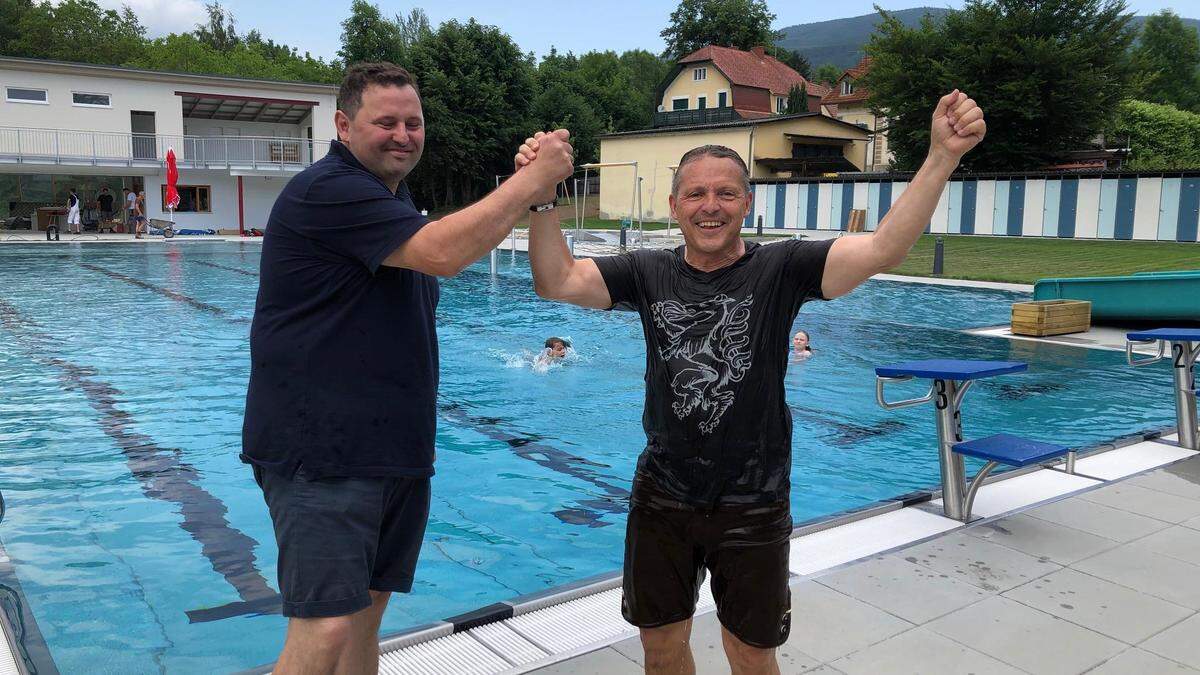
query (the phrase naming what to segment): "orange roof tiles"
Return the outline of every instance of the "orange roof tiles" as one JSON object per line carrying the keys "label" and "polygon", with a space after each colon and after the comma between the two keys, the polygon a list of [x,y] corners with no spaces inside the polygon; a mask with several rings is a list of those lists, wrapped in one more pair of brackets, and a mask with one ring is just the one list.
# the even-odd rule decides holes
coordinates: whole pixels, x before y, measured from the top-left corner
{"label": "orange roof tiles", "polygon": [[771,56],[764,53],[762,47],[755,47],[751,52],[727,47],[708,45],[686,56],[678,62],[682,64],[710,61],[735,85],[767,89],[775,95],[786,96],[793,85],[806,85],[806,90],[809,95],[826,96],[830,91],[827,87],[808,81],[793,69]]}

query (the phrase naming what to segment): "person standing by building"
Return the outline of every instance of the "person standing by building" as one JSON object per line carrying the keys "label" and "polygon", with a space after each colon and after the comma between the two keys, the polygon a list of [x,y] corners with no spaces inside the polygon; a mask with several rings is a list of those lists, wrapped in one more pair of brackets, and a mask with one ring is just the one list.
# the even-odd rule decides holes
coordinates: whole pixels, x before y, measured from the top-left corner
{"label": "person standing by building", "polygon": [[80,202],[77,192],[73,186],[69,191],[67,202],[67,232],[77,234],[81,233]]}
{"label": "person standing by building", "polygon": [[96,198],[101,220],[98,230],[110,225],[113,215],[114,198],[107,187],[102,187]]}

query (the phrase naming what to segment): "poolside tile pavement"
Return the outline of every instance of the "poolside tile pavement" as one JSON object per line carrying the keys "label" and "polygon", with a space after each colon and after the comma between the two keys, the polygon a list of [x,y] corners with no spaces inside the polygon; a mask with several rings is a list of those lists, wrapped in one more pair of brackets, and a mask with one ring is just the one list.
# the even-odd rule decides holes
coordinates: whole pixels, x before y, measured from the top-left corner
{"label": "poolside tile pavement", "polygon": [[1074,564],[1073,568],[1078,570],[1191,609],[1200,609],[1200,568],[1196,565],[1150,551],[1136,541]]}
{"label": "poolside tile pavement", "polygon": [[1196,500],[1200,500],[1200,484],[1192,481],[1200,481],[1200,476],[1190,477],[1185,474],[1177,473],[1170,470],[1164,470],[1141,475],[1129,479],[1128,483],[1134,485],[1174,495]]}
{"label": "poolside tile pavement", "polygon": [[1074,497],[1032,509],[1024,513],[1032,517],[1063,525],[1123,543],[1138,539],[1158,530],[1168,528],[1170,524],[1162,521]]}
{"label": "poolside tile pavement", "polygon": [[1185,526],[1176,526],[1151,534],[1137,542],[1151,551],[1187,562],[1200,561],[1200,531]]}
{"label": "poolside tile pavement", "polygon": [[[881,641],[911,628],[914,624],[876,608],[865,602],[812,581],[806,581],[792,587],[792,624],[789,642],[802,652],[827,663]],[[854,626],[853,630],[847,630],[847,626]]]}
{"label": "poolside tile pavement", "polygon": [[1060,565],[1068,565],[1119,545],[1116,541],[1024,514],[1019,514],[965,529],[963,533],[1040,558],[1045,558]]}
{"label": "poolside tile pavement", "polygon": [[[783,673],[976,673],[1097,674],[1200,673],[1200,516],[1190,516],[1200,505],[1200,456],[1095,491],[1087,492],[990,522],[979,523],[930,541],[882,554],[804,580],[793,586],[793,627],[790,641],[780,650]],[[692,644],[706,672],[724,672],[719,632],[696,630]],[[589,655],[570,660],[586,669],[536,672],[587,673]],[[634,664],[640,646],[629,640],[622,647]],[[711,613],[697,619],[708,622],[717,626]]]}
{"label": "poolside tile pavement", "polygon": [[902,554],[905,560],[931,569],[992,593],[1002,592],[1057,570],[1062,567],[1044,557],[1034,557],[1011,548],[957,532],[904,550]]}
{"label": "poolside tile pavement", "polygon": [[1192,610],[1072,569],[1064,569],[1004,593],[1005,597],[1129,644],[1136,644],[1194,614]]}
{"label": "poolside tile pavement", "polygon": [[1200,501],[1170,494],[1161,491],[1120,482],[1116,484],[1087,492],[1080,495],[1081,499],[1171,523],[1178,523],[1200,516]]}
{"label": "poolside tile pavement", "polygon": [[1199,671],[1156,655],[1138,648],[1131,648],[1111,659],[1095,669],[1088,671],[1088,675],[1128,675],[1132,674],[1181,675],[1200,673]]}
{"label": "poolside tile pavement", "polygon": [[925,675],[929,673],[971,673],[975,675],[1020,675],[1023,671],[922,627],[918,627],[836,661],[832,665],[848,675]]}
{"label": "poolside tile pavement", "polygon": [[876,607],[913,623],[923,623],[988,597],[988,592],[971,584],[952,578],[948,575],[893,555],[879,556],[851,567],[843,568],[819,577],[817,582],[852,597],[861,599]]}
{"label": "poolside tile pavement", "polygon": [[1007,598],[994,596],[927,624],[928,629],[1026,671],[1051,675],[1080,673],[1116,655],[1127,647],[1123,643]]}
{"label": "poolside tile pavement", "polygon": [[[714,612],[694,617],[692,636],[693,651],[697,675],[725,675],[729,673],[729,668],[721,640],[721,626]],[[777,655],[781,668],[787,672],[803,672],[823,666],[822,662],[802,652],[794,645],[790,643],[780,648]],[[612,647],[630,660],[640,665],[644,665],[644,655],[639,638],[635,637],[615,643]]]}
{"label": "poolside tile pavement", "polygon": [[1200,615],[1194,615],[1188,619],[1177,624],[1142,643],[1140,648],[1176,662],[1182,663],[1193,668],[1200,668]]}

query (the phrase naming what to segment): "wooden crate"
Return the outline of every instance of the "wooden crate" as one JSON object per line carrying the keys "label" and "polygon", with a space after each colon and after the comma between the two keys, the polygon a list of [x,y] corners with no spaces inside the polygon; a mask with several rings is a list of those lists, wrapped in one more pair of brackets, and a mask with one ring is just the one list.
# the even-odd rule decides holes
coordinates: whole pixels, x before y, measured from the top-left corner
{"label": "wooden crate", "polygon": [[1042,301],[1019,302],[1012,305],[1011,324],[1011,332],[1018,335],[1039,336],[1056,335],[1086,331],[1090,329],[1090,315],[1091,305],[1090,301],[1068,300],[1046,300]]}
{"label": "wooden crate", "polygon": [[864,231],[865,223],[867,212],[865,209],[850,209],[847,226],[847,231],[852,233]]}

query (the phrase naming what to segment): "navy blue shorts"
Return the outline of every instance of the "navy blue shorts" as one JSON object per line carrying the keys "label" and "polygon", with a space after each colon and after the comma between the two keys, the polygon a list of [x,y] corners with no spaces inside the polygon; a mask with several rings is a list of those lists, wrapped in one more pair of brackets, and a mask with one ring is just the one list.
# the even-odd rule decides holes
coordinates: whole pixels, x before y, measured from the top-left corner
{"label": "navy blue shorts", "polygon": [[339,477],[309,479],[301,469],[291,478],[253,466],[255,478],[262,489],[272,520],[279,551],[278,576],[284,617],[310,618],[349,615],[372,605],[369,591],[410,592],[429,513],[430,478],[389,477],[383,478]]}

